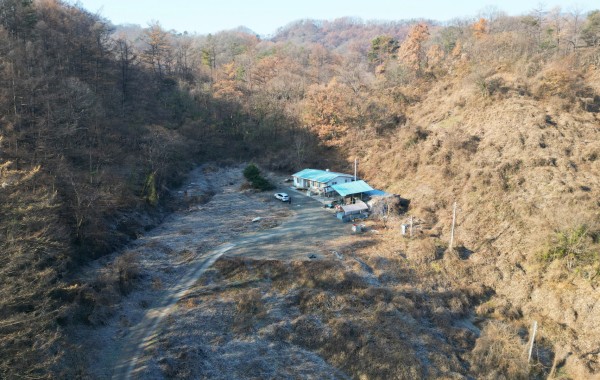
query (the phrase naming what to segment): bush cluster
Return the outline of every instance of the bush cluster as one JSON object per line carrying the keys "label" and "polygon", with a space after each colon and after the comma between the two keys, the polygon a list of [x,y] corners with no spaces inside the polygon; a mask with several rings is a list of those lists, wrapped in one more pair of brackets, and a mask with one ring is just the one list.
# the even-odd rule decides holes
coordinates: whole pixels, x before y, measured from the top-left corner
{"label": "bush cluster", "polygon": [[260,171],[257,166],[253,164],[249,164],[243,171],[244,176],[251,184],[253,188],[263,191],[271,190],[276,187],[268,181],[268,180],[261,176]]}
{"label": "bush cluster", "polygon": [[575,228],[559,232],[553,240],[548,249],[547,249],[540,254],[540,261],[548,263],[557,260],[565,260],[568,269],[572,269],[579,266],[592,264],[598,261],[598,254],[592,246],[597,242],[598,237],[596,233],[592,232],[588,226],[582,225]]}

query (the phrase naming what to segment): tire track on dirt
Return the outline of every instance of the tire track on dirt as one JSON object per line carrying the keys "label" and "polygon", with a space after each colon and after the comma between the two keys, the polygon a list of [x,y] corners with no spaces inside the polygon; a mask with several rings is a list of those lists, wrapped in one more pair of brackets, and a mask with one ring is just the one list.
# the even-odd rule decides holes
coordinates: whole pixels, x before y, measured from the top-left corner
{"label": "tire track on dirt", "polygon": [[[242,182],[241,169],[234,168],[205,173],[202,169],[190,174],[189,193],[194,194],[208,191],[213,194],[208,202],[191,206],[185,211],[174,213],[159,226],[136,243],[135,250],[138,254],[143,272],[147,274],[146,287],[129,296],[119,316],[114,318],[103,331],[93,332],[97,342],[103,341],[103,345],[92,349],[96,363],[92,372],[96,378],[121,379],[160,378],[153,350],[158,349],[161,329],[175,311],[178,301],[187,296],[203,273],[224,254],[228,255],[286,260],[307,259],[309,253],[315,252],[317,242],[343,233],[343,226],[334,218],[323,210],[319,202],[299,194],[295,194],[293,206],[274,201],[270,193],[241,193],[238,189]],[[261,222],[254,223],[256,216],[266,220],[277,220],[283,222],[278,226],[264,228]],[[213,247],[202,254],[203,247]],[[280,211],[288,211],[277,216]],[[188,254],[196,257],[188,258]]]}
{"label": "tire track on dirt", "polygon": [[196,265],[184,276],[180,280],[179,285],[170,289],[157,306],[147,312],[143,319],[130,334],[124,345],[124,350],[121,354],[121,359],[115,368],[112,378],[120,380],[130,379],[134,377],[137,372],[143,370],[144,363],[141,361],[144,351],[151,347],[156,341],[158,328],[160,324],[176,305],[178,301],[184,297],[202,274],[217,260],[225,253],[235,246],[229,243],[212,250],[203,260],[198,261]]}

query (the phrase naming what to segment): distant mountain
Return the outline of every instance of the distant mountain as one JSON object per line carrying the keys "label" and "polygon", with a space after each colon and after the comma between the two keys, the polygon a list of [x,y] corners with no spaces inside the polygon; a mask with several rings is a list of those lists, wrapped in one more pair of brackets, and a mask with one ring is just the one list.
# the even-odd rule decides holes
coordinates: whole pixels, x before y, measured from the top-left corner
{"label": "distant mountain", "polygon": [[[399,40],[403,40],[407,35],[410,25],[414,24],[415,20],[385,21],[364,21],[358,18],[346,17],[330,21],[307,19],[295,21],[279,29],[272,39],[275,42],[288,41],[296,44],[319,43],[329,49],[337,49],[344,50],[350,45],[365,47],[370,45],[371,40],[381,35],[389,35]],[[434,25],[434,21],[426,21],[426,23]]]}

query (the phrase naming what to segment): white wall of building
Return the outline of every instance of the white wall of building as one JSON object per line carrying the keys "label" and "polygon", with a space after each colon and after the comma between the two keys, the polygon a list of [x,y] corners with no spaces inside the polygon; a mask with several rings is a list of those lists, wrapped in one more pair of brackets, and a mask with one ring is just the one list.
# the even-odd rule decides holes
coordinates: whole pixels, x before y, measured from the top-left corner
{"label": "white wall of building", "polygon": [[353,178],[353,176],[339,176],[335,178],[329,181],[328,181],[326,185],[329,186],[351,182],[352,182]]}
{"label": "white wall of building", "polygon": [[344,176],[339,176],[332,179],[326,182],[318,182],[301,178],[299,177],[294,177],[294,186],[298,188],[306,188],[315,189],[315,190],[319,189],[323,191],[333,185],[347,183],[353,181],[353,176],[349,175],[342,175]]}

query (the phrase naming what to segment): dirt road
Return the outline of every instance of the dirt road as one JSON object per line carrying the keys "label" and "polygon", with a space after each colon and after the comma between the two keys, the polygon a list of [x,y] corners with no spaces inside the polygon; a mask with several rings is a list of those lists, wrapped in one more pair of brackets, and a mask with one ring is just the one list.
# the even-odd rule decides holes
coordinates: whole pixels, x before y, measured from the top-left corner
{"label": "dirt road", "polygon": [[332,240],[349,232],[350,227],[334,217],[334,211],[323,209],[321,203],[294,190],[285,189],[292,197],[292,204],[288,205],[294,212],[293,216],[287,219],[279,226],[270,230],[238,237],[234,242],[234,247],[227,252],[226,256],[236,256],[251,257],[261,259],[292,260],[305,260],[311,255],[319,257],[324,254],[322,248],[328,240]]}
{"label": "dirt road", "polygon": [[322,208],[320,203],[292,190],[282,187],[277,191],[287,191],[292,197],[292,204],[283,203],[275,199],[271,193],[247,193],[239,190],[243,181],[242,166],[228,169],[210,170],[202,168],[192,172],[184,188],[190,193],[215,193],[209,202],[172,215],[162,224],[138,240],[128,249],[138,255],[144,284],[125,299],[116,315],[105,327],[88,332],[88,338],[101,343],[92,348],[94,360],[90,365],[93,377],[118,379],[147,378],[150,372],[147,361],[155,347],[156,339],[161,330],[161,325],[206,269],[224,254],[228,255],[283,260],[305,260],[330,254],[325,248],[328,240],[349,232],[349,227],[335,218],[331,212]]}

